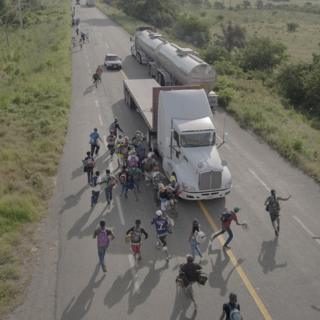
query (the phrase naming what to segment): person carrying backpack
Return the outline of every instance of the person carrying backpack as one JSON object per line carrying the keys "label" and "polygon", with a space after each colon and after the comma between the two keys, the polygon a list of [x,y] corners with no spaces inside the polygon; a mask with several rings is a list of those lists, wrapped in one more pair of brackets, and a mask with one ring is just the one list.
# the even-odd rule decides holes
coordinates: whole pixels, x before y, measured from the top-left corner
{"label": "person carrying backpack", "polygon": [[96,171],[95,174],[92,179],[92,187],[91,204],[91,208],[92,208],[97,204],[100,193],[101,187],[101,183],[102,179],[101,179],[99,171]]}
{"label": "person carrying backpack", "polygon": [[109,229],[106,228],[105,221],[101,219],[99,228],[94,231],[93,238],[97,238],[97,246],[99,261],[99,263],[104,273],[107,272],[106,266],[105,263],[105,255],[108,248],[111,240],[115,239],[113,232]]}
{"label": "person carrying backpack", "polygon": [[87,173],[88,180],[88,184],[91,185],[92,181],[93,174],[93,170],[95,166],[95,162],[93,157],[91,155],[89,150],[86,154],[88,154],[87,155],[83,161],[84,171],[85,172]]}
{"label": "person carrying backpack", "polygon": [[189,237],[189,241],[191,246],[193,260],[197,254],[198,256],[199,254],[200,260],[199,262],[200,264],[203,257],[201,250],[199,246],[200,242],[199,241],[199,236],[202,235],[206,236],[204,234],[200,229],[200,225],[198,220],[196,219],[195,219],[192,224],[192,229],[191,233]]}
{"label": "person carrying backpack", "polygon": [[131,248],[134,258],[140,260],[142,259],[141,252],[142,233],[144,235],[144,239],[148,239],[148,233],[141,226],[141,220],[137,219],[135,222],[135,226],[129,229],[126,233],[127,236],[129,236],[131,244]]}
{"label": "person carrying backpack", "polygon": [[94,131],[90,134],[89,139],[89,143],[91,146],[91,156],[95,155],[94,154],[94,152],[97,157],[98,155],[100,147],[99,144],[99,139],[101,143],[102,141],[102,140],[99,133],[97,128],[94,128]]}
{"label": "person carrying backpack", "polygon": [[223,309],[222,313],[220,317],[220,320],[242,320],[243,318],[241,315],[240,310],[240,306],[237,302],[237,295],[233,293],[230,293],[229,298],[229,302],[224,304],[223,305]]}
{"label": "person carrying backpack", "polygon": [[111,175],[111,173],[109,169],[106,170],[106,175],[103,179],[102,182],[104,185],[105,193],[106,197],[107,205],[110,205],[111,202],[113,197],[113,192],[112,194],[113,189],[117,182],[116,178],[115,177]]}
{"label": "person carrying backpack", "polygon": [[274,229],[276,237],[277,236],[279,235],[280,227],[280,206],[279,201],[286,201],[290,199],[291,195],[290,194],[287,198],[283,198],[276,195],[276,191],[272,188],[270,196],[268,196],[264,203],[266,211],[269,212],[272,225]]}
{"label": "person carrying backpack", "polygon": [[110,124],[109,129],[109,133],[115,135],[117,137],[118,130],[122,132],[122,133],[124,132],[121,128],[120,126],[117,118],[115,118],[113,122]]}
{"label": "person carrying backpack", "polygon": [[233,238],[233,233],[230,226],[231,226],[232,221],[235,221],[237,225],[243,226],[245,227],[248,225],[245,223],[239,223],[237,218],[236,213],[240,211],[240,208],[236,207],[233,210],[229,211],[226,210],[221,216],[221,222],[222,226],[221,230],[216,233],[212,235],[211,240],[212,241],[217,237],[220,235],[224,234],[226,231],[228,234],[228,238],[223,247],[227,249],[230,249],[229,244]]}

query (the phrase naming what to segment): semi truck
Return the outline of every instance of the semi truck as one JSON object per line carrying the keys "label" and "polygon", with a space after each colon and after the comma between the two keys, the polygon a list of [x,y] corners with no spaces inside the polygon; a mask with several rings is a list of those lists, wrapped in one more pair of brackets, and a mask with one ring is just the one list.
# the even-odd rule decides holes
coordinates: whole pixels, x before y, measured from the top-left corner
{"label": "semi truck", "polygon": [[131,50],[132,56],[141,64],[146,64],[149,68],[149,75],[153,78],[162,86],[182,85],[198,85],[205,89],[208,94],[208,98],[211,108],[215,108],[218,103],[216,94],[212,89],[214,85],[216,77],[216,73],[212,66],[208,64],[199,57],[195,51],[189,48],[182,48],[165,40],[161,34],[155,32],[153,28],[149,27],[138,27],[132,39]]}
{"label": "semi truck", "polygon": [[148,137],[149,145],[158,153],[162,160],[162,166],[167,178],[174,174],[179,184],[181,189],[180,198],[188,200],[195,200],[223,198],[232,190],[232,178],[226,162],[221,160],[216,143],[216,130],[213,123],[213,117],[205,90],[199,86],[162,86],[153,79],[130,79],[123,82],[124,96],[125,103],[131,108],[136,110],[144,120],[148,130]]}

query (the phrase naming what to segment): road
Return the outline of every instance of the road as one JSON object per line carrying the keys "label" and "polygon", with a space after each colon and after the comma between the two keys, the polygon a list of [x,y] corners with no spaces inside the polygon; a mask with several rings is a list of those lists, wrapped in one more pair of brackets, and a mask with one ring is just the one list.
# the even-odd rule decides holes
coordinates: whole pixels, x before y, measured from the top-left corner
{"label": "road", "polygon": [[[269,147],[252,134],[240,128],[238,124],[221,110],[215,113],[215,124],[220,135],[225,121],[228,134],[227,144],[221,149],[222,157],[227,160],[233,176],[233,191],[225,200],[194,202],[180,201],[176,227],[168,242],[169,250],[173,257],[167,265],[161,251],[156,251],[154,231],[150,223],[155,209],[150,188],[144,185],[138,201],[130,194],[128,200],[120,199],[117,188],[111,208],[106,208],[103,195],[94,211],[89,206],[90,190],[87,186],[81,163],[88,148],[88,135],[95,126],[104,136],[115,115],[128,135],[132,136],[136,129],[147,131],[138,113],[126,107],[123,100],[122,82],[124,78],[147,78],[147,68],[138,64],[130,55],[129,34],[95,8],[77,7],[75,14],[81,18],[80,28],[89,32],[90,42],[83,47],[74,49],[72,53],[73,65],[73,91],[68,133],[58,172],[54,196],[50,204],[49,217],[42,225],[39,233],[45,239],[40,246],[38,263],[24,303],[11,315],[10,319],[78,320],[83,319],[138,319],[168,320],[181,319],[219,319],[222,304],[227,301],[230,291],[237,293],[244,319],[320,319],[320,220],[317,215],[320,207],[319,187],[308,177],[282,159]],[[247,221],[250,227],[246,232],[234,225],[235,237],[227,254],[222,250],[219,241],[215,241],[215,247],[207,253],[203,266],[209,277],[207,286],[194,288],[199,307],[195,314],[192,304],[174,287],[178,266],[189,251],[188,237],[193,219],[198,218],[205,233],[211,234],[219,224],[219,215],[225,206],[231,208],[236,205],[241,207],[238,220]],[[96,242],[91,237],[101,218],[106,219],[107,225],[113,227],[116,237],[110,246],[107,258],[108,271],[105,277],[97,268]],[[125,231],[132,226],[136,218],[140,218],[151,237],[143,245],[143,261],[136,267],[124,238]],[[282,205],[280,238],[275,238],[267,215],[262,204],[272,187],[284,196],[290,193],[293,197]],[[104,72],[101,85],[96,89],[91,87],[90,79],[98,64],[102,64],[105,53],[111,51],[123,57],[123,72]],[[103,145],[97,164],[100,170],[115,169],[117,165],[110,160]]]}

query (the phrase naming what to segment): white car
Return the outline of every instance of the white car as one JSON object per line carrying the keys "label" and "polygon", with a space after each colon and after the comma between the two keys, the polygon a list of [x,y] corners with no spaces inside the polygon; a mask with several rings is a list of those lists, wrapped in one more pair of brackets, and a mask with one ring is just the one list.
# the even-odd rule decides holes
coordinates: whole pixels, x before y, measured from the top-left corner
{"label": "white car", "polygon": [[106,69],[115,69],[120,70],[122,67],[122,63],[121,59],[118,55],[109,53],[111,54],[107,54],[105,57],[104,66],[105,64]]}

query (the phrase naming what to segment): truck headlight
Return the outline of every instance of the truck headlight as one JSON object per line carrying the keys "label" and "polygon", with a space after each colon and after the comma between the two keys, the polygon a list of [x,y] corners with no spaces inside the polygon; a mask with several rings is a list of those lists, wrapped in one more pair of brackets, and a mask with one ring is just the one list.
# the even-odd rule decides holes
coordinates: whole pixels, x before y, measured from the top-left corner
{"label": "truck headlight", "polygon": [[192,186],[189,186],[184,184],[182,187],[184,191],[191,192],[195,192],[196,190],[196,188]]}

